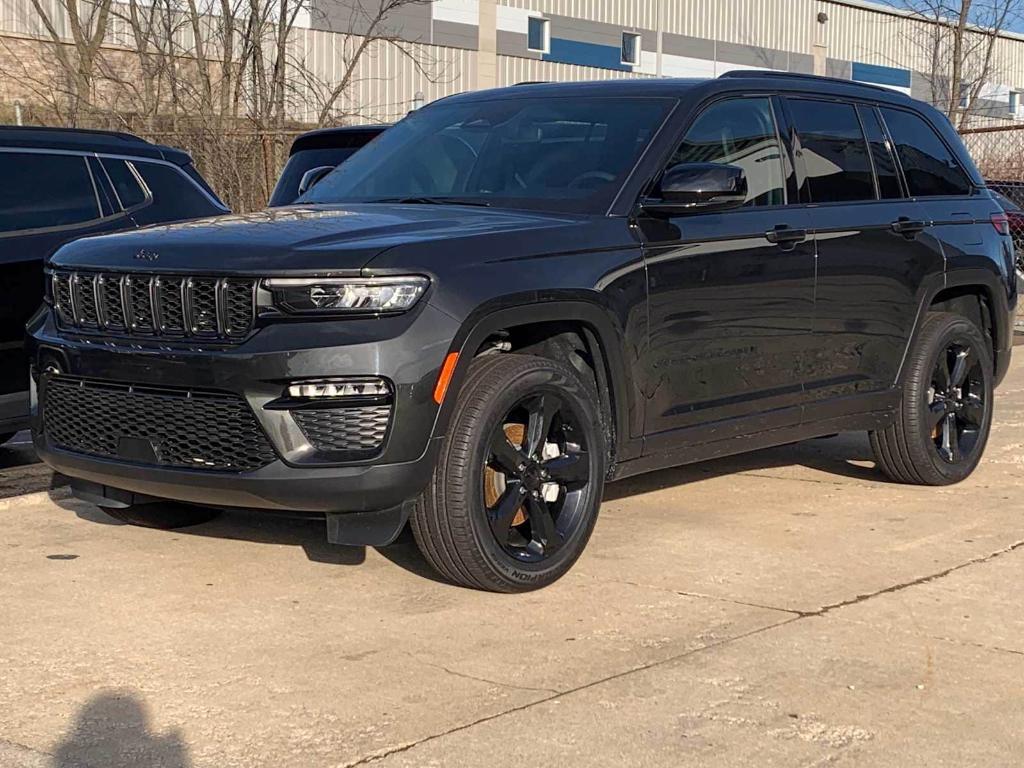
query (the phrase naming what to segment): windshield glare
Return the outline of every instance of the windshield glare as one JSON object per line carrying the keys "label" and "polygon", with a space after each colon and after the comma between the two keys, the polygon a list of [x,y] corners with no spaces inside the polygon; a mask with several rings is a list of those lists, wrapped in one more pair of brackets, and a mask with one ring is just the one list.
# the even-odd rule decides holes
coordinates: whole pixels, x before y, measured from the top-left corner
{"label": "windshield glare", "polygon": [[667,115],[671,102],[667,99],[609,98],[572,99],[525,98],[440,104],[413,113],[328,175],[297,202],[304,203],[334,203],[402,200],[409,198],[449,198],[504,207],[597,213],[605,211],[628,174]]}

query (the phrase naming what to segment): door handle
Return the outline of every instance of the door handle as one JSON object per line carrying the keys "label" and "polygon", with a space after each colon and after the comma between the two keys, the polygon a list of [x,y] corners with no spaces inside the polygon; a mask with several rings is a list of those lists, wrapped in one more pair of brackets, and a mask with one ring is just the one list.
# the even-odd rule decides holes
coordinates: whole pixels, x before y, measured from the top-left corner
{"label": "door handle", "polygon": [[804,229],[797,229],[791,228],[785,225],[779,225],[765,233],[765,238],[771,243],[779,245],[795,245],[807,240],[807,231]]}
{"label": "door handle", "polygon": [[891,227],[894,232],[905,236],[911,238],[924,231],[928,225],[923,221],[912,220],[907,217],[901,217],[896,221],[892,222]]}

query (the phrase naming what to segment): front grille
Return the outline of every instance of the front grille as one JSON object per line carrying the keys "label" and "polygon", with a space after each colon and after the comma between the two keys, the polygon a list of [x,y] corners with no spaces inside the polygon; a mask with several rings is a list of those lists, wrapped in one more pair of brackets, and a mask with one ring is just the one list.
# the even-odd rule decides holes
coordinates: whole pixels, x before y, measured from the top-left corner
{"label": "front grille", "polygon": [[101,331],[108,335],[154,335],[170,337],[196,337],[231,342],[240,341],[254,328],[256,280],[241,278],[216,278],[114,273],[60,272],[52,274],[52,293],[59,322],[63,327],[90,332]]}
{"label": "front grille", "polygon": [[293,410],[292,415],[303,433],[317,451],[326,452],[343,452],[354,457],[369,457],[379,452],[383,445],[389,426],[391,415],[391,405],[368,405],[364,406]]}
{"label": "front grille", "polygon": [[44,429],[47,439],[55,446],[72,452],[139,463],[185,468],[239,472],[255,470],[276,460],[276,454],[250,408],[242,398],[228,393],[191,391],[186,389],[136,386],[57,375],[44,379],[42,408]]}

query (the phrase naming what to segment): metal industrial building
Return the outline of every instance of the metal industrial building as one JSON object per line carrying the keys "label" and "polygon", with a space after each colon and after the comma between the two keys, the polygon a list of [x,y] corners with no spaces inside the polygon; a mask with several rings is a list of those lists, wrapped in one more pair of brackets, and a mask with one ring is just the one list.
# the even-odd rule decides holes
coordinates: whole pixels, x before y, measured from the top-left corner
{"label": "metal industrial building", "polygon": [[[770,69],[834,76],[896,88],[924,100],[932,100],[928,23],[887,6],[863,0],[437,0],[431,4],[406,6],[391,22],[402,38],[419,44],[435,58],[444,74],[434,84],[410,70],[372,85],[377,97],[367,100],[381,106],[409,102],[419,90],[429,99],[453,91],[503,86],[525,81],[552,81],[646,76],[713,77],[732,69]],[[1008,121],[1024,115],[1019,92],[1024,89],[1024,36],[1006,33],[996,42],[991,82],[984,85],[979,111],[989,118]],[[352,26],[351,0],[315,0],[309,22],[314,29],[346,33]]]}
{"label": "metal industrial building", "polygon": [[[417,105],[452,93],[532,81],[555,81],[648,76],[712,77],[734,68],[772,69],[837,76],[899,89],[926,100],[932,100],[928,39],[930,24],[887,6],[864,0],[439,0],[403,5],[385,21],[402,45],[375,41],[360,61],[335,118],[346,122],[395,120]],[[349,64],[354,38],[379,0],[302,0],[309,4],[290,42],[293,55],[322,84],[338,83]],[[1001,34],[994,48],[992,73],[981,94],[979,123],[1008,122],[1024,117],[1024,35]],[[0,0],[0,38],[45,39],[46,35],[30,0]],[[290,106],[291,118],[309,123],[318,117],[311,99],[301,95]],[[0,83],[0,103],[18,100],[17,83]],[[130,47],[130,35],[116,24],[108,45]],[[63,0],[39,0],[51,9],[60,30]]]}

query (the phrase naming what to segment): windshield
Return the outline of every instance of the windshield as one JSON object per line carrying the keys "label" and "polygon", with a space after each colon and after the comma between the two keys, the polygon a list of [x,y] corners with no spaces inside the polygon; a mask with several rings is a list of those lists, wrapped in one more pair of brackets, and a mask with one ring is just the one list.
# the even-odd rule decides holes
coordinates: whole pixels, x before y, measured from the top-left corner
{"label": "windshield", "polygon": [[441,104],[413,113],[328,175],[297,202],[304,203],[335,203],[380,201],[463,202],[516,208],[603,213],[668,113],[672,99],[606,98],[521,98]]}

